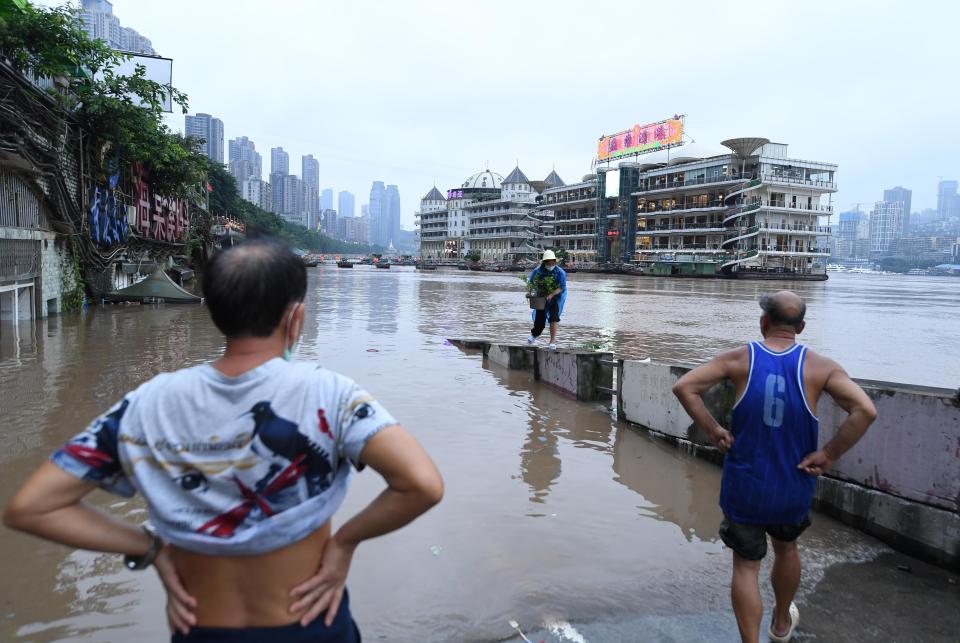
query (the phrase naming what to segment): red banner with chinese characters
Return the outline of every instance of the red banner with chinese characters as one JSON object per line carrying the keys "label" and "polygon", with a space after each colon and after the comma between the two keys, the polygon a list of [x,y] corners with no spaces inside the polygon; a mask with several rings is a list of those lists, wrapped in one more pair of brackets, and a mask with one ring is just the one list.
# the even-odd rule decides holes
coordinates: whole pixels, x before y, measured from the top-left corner
{"label": "red banner with chinese characters", "polygon": [[135,164],[133,175],[134,194],[136,213],[136,221],[131,224],[137,235],[144,238],[171,243],[184,243],[189,224],[189,210],[186,200],[166,197],[156,194],[152,194],[145,173],[139,164]]}
{"label": "red banner with chinese characters", "polygon": [[598,151],[597,160],[606,161],[629,155],[642,154],[683,144],[683,120],[679,115],[674,118],[646,125],[635,125],[630,129],[611,135],[601,137],[598,144]]}

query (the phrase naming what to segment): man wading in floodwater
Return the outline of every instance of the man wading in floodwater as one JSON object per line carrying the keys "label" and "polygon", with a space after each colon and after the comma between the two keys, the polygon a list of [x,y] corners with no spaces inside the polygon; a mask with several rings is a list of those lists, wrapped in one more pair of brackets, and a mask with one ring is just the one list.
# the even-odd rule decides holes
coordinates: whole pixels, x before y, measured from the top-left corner
{"label": "man wading in floodwater", "polygon": [[[168,592],[167,615],[176,641],[357,642],[360,636],[350,614],[345,582],[358,543],[397,530],[441,500],[443,480],[428,455],[379,403],[350,379],[314,364],[288,362],[303,326],[306,273],[302,261],[281,244],[256,239],[214,255],[204,276],[204,290],[213,322],[226,336],[226,351],[217,361],[157,376],[129,394],[41,465],[5,509],[5,525],[72,547],[125,554],[127,567],[138,570],[154,564]],[[353,468],[361,469],[367,464],[383,476],[388,486],[370,505],[331,533],[331,517],[344,499]],[[96,485],[128,497],[138,490],[144,495],[156,533],[130,525],[81,501]]]}
{"label": "man wading in floodwater", "polygon": [[543,293],[547,300],[545,310],[533,310],[533,316],[534,325],[527,340],[528,345],[534,345],[549,321],[550,331],[549,349],[556,349],[556,335],[567,293],[566,280],[566,272],[557,265],[557,259],[555,253],[551,250],[546,250],[543,254],[541,264],[531,272],[528,278],[528,283],[533,284],[542,279],[551,278],[556,282],[557,287],[549,293]]}
{"label": "man wading in floodwater", "polygon": [[[876,408],[862,389],[854,383],[839,365],[795,342],[804,328],[805,302],[793,292],[783,291],[759,300],[763,313],[759,324],[764,340],[723,354],[683,376],[672,389],[685,409],[725,456],[720,497],[724,518],[719,530],[722,541],[733,550],[732,602],[743,642],[758,643],[763,610],[758,584],[759,566],[767,551],[767,534],[771,537],[775,556],[771,576],[776,601],[768,637],[777,642],[789,641],[800,618],[793,600],[800,582],[801,569],[796,539],[811,524],[808,516],[818,476],[830,470],[836,460],[859,440],[876,417]],[[707,409],[700,394],[726,378],[733,380],[737,394],[730,431],[722,427]],[[822,391],[828,393],[848,414],[834,438],[818,451],[817,401]]]}

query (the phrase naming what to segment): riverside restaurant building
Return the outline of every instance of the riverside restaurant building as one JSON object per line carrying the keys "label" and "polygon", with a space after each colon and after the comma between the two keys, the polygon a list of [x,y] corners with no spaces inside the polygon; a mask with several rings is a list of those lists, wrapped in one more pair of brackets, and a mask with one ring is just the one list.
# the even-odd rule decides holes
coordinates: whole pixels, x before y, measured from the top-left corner
{"label": "riverside restaurant building", "polygon": [[791,158],[786,144],[775,143],[763,138],[740,138],[723,141],[726,151],[681,147],[613,165],[601,166],[579,184],[546,188],[536,215],[542,220],[542,247],[564,248],[575,262],[598,265],[633,264],[642,273],[677,276],[782,277],[809,279],[826,279],[826,263],[830,253],[825,240],[832,232],[825,220],[832,214],[831,196],[836,190],[836,164]]}

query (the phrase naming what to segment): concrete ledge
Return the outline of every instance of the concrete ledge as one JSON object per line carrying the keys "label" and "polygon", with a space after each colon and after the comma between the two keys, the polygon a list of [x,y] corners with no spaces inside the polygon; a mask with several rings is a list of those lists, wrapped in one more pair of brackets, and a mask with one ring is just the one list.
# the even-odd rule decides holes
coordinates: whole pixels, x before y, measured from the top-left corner
{"label": "concrete ledge", "polygon": [[613,358],[611,353],[571,349],[552,350],[526,345],[501,344],[477,340],[449,338],[450,343],[463,349],[480,349],[491,362],[508,369],[531,372],[537,380],[542,381],[561,392],[582,401],[592,401],[611,397],[610,391],[613,385],[613,368],[610,363]]}
{"label": "concrete ledge", "polygon": [[851,526],[874,536],[900,551],[960,572],[960,514],[940,509],[901,498],[879,491],[828,477],[820,477],[813,506],[818,510],[834,517]]}
{"label": "concrete ledge", "polygon": [[491,343],[485,353],[488,359],[500,366],[514,370],[521,370],[535,373],[536,363],[535,349],[531,347],[523,345],[517,345],[499,344]]}
{"label": "concrete ledge", "polygon": [[473,339],[446,339],[449,343],[462,349],[481,349],[485,355],[488,349],[491,343],[486,341]]}
{"label": "concrete ledge", "polygon": [[602,362],[614,359],[612,353],[597,352],[585,350],[550,349],[537,349],[538,379],[573,396],[578,400],[589,401],[612,397],[604,389],[611,389],[613,381],[613,367]]}

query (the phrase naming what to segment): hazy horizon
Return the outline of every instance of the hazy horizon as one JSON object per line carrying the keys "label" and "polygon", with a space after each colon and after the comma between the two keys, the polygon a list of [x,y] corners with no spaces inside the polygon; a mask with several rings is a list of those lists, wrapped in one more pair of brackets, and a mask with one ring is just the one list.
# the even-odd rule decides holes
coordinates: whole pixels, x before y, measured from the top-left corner
{"label": "hazy horizon", "polygon": [[[268,179],[271,147],[283,147],[290,155],[290,173],[300,174],[300,156],[311,154],[320,161],[320,187],[355,193],[357,215],[375,179],[400,186],[403,227],[411,229],[420,198],[435,184],[442,191],[460,185],[467,176],[487,167],[506,176],[517,162],[530,179],[543,179],[553,168],[569,183],[589,172],[598,136],[682,113],[698,149],[716,149],[727,138],[758,135],[789,145],[790,157],[837,163],[839,191],[832,198],[837,212],[861,202],[867,212],[885,189],[900,185],[913,190],[913,211],[936,206],[936,181],[960,178],[960,126],[955,115],[960,96],[955,50],[960,7],[936,5],[924,13],[906,2],[775,4],[737,5],[691,2],[683,10],[642,8],[630,2],[610,2],[592,9],[573,2],[487,3],[482,6],[429,1],[409,5],[363,1],[333,6],[302,2],[207,1],[154,3],[113,0],[114,11],[122,23],[150,39],[159,55],[173,58],[173,83],[190,97],[190,113],[205,112],[224,120],[225,141],[245,135],[255,142]],[[182,132],[184,116],[175,112],[168,122]]]}

